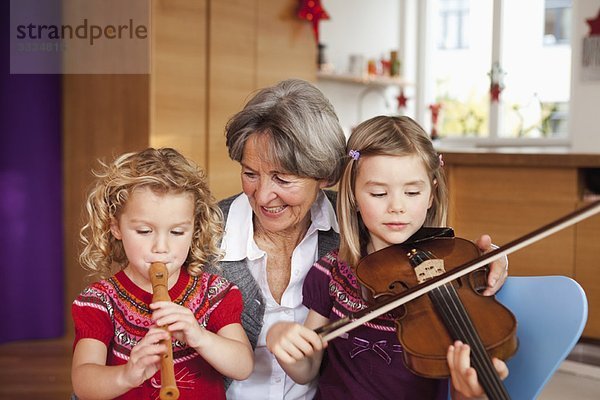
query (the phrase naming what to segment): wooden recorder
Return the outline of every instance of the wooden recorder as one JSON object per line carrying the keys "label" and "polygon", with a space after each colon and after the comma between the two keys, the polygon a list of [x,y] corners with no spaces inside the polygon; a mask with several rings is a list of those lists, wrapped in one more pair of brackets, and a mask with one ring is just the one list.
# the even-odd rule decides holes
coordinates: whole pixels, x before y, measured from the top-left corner
{"label": "wooden recorder", "polygon": [[[171,340],[170,339],[161,340],[160,344],[166,344],[167,350],[161,361],[161,381],[160,400],[177,400],[179,397],[179,391],[177,387],[174,373],[173,352]],[[171,301],[168,291],[168,272],[165,264],[161,263],[152,263],[149,272],[153,293],[152,302],[163,301]],[[166,326],[160,328],[167,330]]]}

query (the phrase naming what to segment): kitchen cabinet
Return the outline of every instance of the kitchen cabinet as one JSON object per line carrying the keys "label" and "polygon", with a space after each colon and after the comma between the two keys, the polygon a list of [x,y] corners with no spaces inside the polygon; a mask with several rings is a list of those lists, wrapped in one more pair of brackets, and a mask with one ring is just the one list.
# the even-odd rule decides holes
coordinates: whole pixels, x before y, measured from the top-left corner
{"label": "kitchen cabinet", "polygon": [[[598,196],[592,195],[583,178],[587,171],[600,166],[600,155],[588,154],[573,154],[567,151],[550,153],[544,150],[527,152],[498,149],[494,150],[443,151],[450,193],[450,208],[448,225],[453,227],[457,235],[473,240],[485,233],[491,234],[494,244],[502,245],[545,225],[577,209]],[[562,275],[571,277],[579,282],[587,294],[589,305],[589,317],[583,336],[600,340],[600,245],[600,216],[597,215],[556,233],[519,251],[509,255],[510,275]]]}

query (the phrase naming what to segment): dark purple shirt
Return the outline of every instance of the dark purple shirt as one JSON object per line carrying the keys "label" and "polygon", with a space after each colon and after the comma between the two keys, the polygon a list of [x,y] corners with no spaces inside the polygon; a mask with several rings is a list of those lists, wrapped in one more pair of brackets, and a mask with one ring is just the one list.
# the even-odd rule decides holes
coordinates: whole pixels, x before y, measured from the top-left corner
{"label": "dark purple shirt", "polygon": [[[330,341],[324,357],[317,393],[314,399],[361,399],[391,399],[395,400],[412,399],[423,400],[427,399],[444,400],[448,398],[448,380],[439,380],[420,377],[408,370],[403,362],[402,349],[397,337],[394,319],[387,314],[356,328],[344,335]],[[352,270],[346,263],[339,261],[337,251],[333,251],[316,262],[308,273],[303,286],[303,304],[333,322],[353,312],[366,308],[367,304],[362,298],[357,280]]]}

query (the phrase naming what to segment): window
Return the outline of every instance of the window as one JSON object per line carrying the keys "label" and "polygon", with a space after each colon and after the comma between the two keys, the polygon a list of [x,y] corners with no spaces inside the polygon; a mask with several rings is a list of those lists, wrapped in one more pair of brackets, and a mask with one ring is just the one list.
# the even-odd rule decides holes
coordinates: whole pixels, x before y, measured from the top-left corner
{"label": "window", "polygon": [[[571,69],[570,26],[571,2],[564,0],[480,0],[474,1],[426,0],[426,4],[419,9],[419,23],[426,23],[427,28],[419,39],[419,46],[425,46],[427,50],[418,69],[423,75],[417,78],[422,102],[418,118],[430,127],[434,124],[430,105],[439,105],[440,110],[435,123],[435,129],[441,138],[451,141],[455,140],[505,144],[562,144],[566,142]],[[548,45],[551,40],[560,46]],[[540,40],[543,31],[544,40]]]}
{"label": "window", "polygon": [[438,36],[438,49],[459,49],[468,47],[468,34],[469,0],[440,0],[439,22],[440,30]]}
{"label": "window", "polygon": [[544,31],[543,43],[547,45],[568,44],[570,39],[571,19],[571,0],[545,0]]}

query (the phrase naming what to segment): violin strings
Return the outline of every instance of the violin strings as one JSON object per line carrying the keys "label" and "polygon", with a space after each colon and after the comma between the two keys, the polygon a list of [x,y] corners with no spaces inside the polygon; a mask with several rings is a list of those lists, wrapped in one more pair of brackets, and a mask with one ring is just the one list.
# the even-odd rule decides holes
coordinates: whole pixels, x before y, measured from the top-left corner
{"label": "violin strings", "polygon": [[[471,346],[473,356],[472,357],[474,366],[482,380],[482,385],[489,397],[493,391],[495,395],[490,397],[507,400],[509,396],[504,386],[496,373],[495,369],[468,314],[453,285],[448,283],[430,292],[429,297],[440,312],[441,316],[454,339],[459,339]],[[411,262],[413,263],[413,267],[422,263],[423,261],[436,258],[430,251],[424,250],[420,250],[412,252]]]}
{"label": "violin strings", "polygon": [[[431,300],[454,340],[460,340],[471,347],[471,359],[480,379],[481,384],[489,398],[494,400],[511,399],[499,377],[470,317],[452,283],[448,283],[433,289],[428,293]],[[429,251],[416,249],[411,252],[410,260],[414,268],[429,259],[438,258]]]}
{"label": "violin strings", "polygon": [[[447,283],[435,296],[437,305],[441,308],[446,324],[454,337],[470,345],[472,350],[472,359],[475,369],[476,369],[487,394],[494,399],[506,398],[502,396],[502,389],[495,383],[493,378],[496,377],[487,364],[483,361],[490,360],[482,352],[481,342],[468,315],[457,296],[453,286],[449,288]],[[442,290],[446,291],[445,296]]]}
{"label": "violin strings", "polygon": [[478,373],[487,395],[494,399],[509,399],[508,393],[500,380],[471,320],[454,287],[450,283],[433,290],[430,297],[440,312],[454,338],[469,344],[471,348],[473,364]]}
{"label": "violin strings", "polygon": [[[482,380],[486,382],[488,389],[492,390],[495,394],[494,398],[500,398],[498,399],[509,398],[501,381],[496,373],[495,369],[475,328],[453,285],[448,284],[445,288],[447,292],[446,298],[450,300],[456,311],[453,315],[463,320],[456,326],[462,330],[462,334],[465,338],[465,342],[471,346],[473,354],[473,361],[482,376]],[[451,306],[449,309],[452,310]]]}

